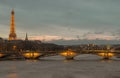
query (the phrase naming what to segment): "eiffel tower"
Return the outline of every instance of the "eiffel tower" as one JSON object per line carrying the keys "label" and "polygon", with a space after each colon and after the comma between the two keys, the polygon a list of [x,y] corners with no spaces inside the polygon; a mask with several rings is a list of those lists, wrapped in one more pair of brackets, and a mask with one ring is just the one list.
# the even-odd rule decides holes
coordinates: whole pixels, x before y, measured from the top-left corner
{"label": "eiffel tower", "polygon": [[17,34],[16,36],[15,28],[14,17],[14,13],[15,15],[14,9],[12,9],[11,14],[11,22],[10,29],[9,40],[16,40]]}

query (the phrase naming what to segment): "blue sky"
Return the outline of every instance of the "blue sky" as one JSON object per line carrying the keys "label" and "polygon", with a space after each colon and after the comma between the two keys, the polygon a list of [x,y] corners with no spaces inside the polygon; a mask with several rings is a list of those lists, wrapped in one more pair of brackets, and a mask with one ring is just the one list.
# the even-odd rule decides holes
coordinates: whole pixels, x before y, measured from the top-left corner
{"label": "blue sky", "polygon": [[18,38],[23,38],[25,37],[25,33],[27,32],[30,38],[33,39],[50,40],[63,39],[67,40],[76,39],[91,39],[102,39],[111,40],[120,39],[120,4],[119,6],[120,0],[0,0],[0,36],[4,38],[7,38],[9,33],[10,21],[10,13],[13,7],[15,11],[15,19],[16,31]]}

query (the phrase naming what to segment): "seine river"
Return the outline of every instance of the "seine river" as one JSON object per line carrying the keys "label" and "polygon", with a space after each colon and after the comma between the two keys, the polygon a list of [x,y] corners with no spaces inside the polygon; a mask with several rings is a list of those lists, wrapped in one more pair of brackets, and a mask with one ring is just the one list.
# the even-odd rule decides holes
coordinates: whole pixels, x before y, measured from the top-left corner
{"label": "seine river", "polygon": [[42,58],[39,60],[31,60],[15,61],[17,60],[9,61],[0,61],[0,78],[120,78],[120,59],[116,58],[112,58],[112,60],[102,60],[101,57],[96,56],[92,55],[83,55],[76,57],[75,60],[66,61],[63,57],[59,56],[55,56]]}

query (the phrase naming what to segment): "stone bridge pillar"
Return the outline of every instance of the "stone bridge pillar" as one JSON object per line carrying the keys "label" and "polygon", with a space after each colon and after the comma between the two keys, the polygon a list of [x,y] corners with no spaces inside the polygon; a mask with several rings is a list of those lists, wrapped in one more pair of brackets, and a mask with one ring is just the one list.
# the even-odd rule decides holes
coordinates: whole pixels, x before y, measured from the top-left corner
{"label": "stone bridge pillar", "polygon": [[71,51],[73,50],[69,50],[65,51],[61,53],[60,54],[60,55],[65,57],[67,61],[68,60],[73,60],[74,58],[77,54],[78,53]]}
{"label": "stone bridge pillar", "polygon": [[102,59],[109,59],[114,56],[114,54],[109,52],[105,52],[97,54],[102,57],[104,58]]}

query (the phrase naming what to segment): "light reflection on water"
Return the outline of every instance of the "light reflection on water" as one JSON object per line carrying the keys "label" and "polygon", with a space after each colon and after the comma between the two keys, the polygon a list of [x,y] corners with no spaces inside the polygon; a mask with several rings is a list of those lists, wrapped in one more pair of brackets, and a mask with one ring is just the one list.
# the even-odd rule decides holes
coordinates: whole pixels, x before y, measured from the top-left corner
{"label": "light reflection on water", "polygon": [[102,59],[98,59],[92,60],[94,59],[90,60],[88,59],[86,60],[80,60],[82,59],[77,60],[79,59],[75,60],[77,59],[69,60],[64,59],[66,60],[52,60],[54,59],[50,60],[49,59],[47,60],[42,60],[44,59],[40,60],[41,59],[37,60],[27,60],[25,61],[29,63],[30,62],[62,62],[66,63],[79,62],[97,62],[106,63],[110,63],[115,61],[117,60],[107,59],[108,60]]}
{"label": "light reflection on water", "polygon": [[11,73],[7,75],[7,78],[18,78],[17,75],[17,73]]}
{"label": "light reflection on water", "polygon": [[100,62],[105,63],[105,62],[110,63],[114,61],[114,60],[109,59],[107,60],[103,60],[105,59],[101,60]]}
{"label": "light reflection on water", "polygon": [[66,60],[62,61],[66,63],[67,62],[74,62],[76,60]]}
{"label": "light reflection on water", "polygon": [[11,71],[8,72],[10,72],[7,76],[7,78],[18,78],[17,74],[16,70],[17,72],[17,69],[16,65],[11,65],[10,68]]}
{"label": "light reflection on water", "polygon": [[39,60],[33,60],[35,59],[31,60],[26,60],[26,62],[39,62]]}

